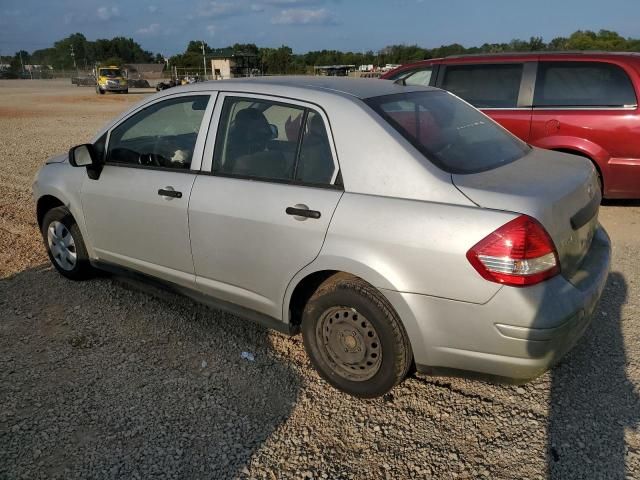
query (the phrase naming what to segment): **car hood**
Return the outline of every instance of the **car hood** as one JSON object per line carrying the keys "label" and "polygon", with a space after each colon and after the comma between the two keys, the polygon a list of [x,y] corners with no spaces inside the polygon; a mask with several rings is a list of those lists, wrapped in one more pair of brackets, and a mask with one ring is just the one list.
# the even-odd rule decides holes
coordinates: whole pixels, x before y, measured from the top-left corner
{"label": "car hood", "polygon": [[533,148],[529,154],[519,160],[492,170],[475,174],[453,174],[452,180],[456,187],[473,202],[482,207],[525,214],[535,218],[544,226],[556,245],[563,275],[568,279],[576,272],[589,248],[598,223],[597,218],[601,196],[597,173],[590,161],[582,157]]}
{"label": "car hood", "polygon": [[67,161],[68,161],[68,153],[63,153],[65,154],[61,154],[55,155],[46,160],[46,164],[59,163],[63,163]]}

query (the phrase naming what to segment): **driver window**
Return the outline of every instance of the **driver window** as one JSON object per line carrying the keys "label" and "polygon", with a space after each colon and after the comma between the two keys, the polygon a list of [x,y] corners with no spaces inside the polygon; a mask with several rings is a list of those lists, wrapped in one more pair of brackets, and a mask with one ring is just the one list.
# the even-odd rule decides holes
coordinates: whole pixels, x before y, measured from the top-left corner
{"label": "driver window", "polygon": [[189,169],[199,130],[210,97],[205,95],[180,97],[156,103],[129,118],[112,130],[108,145],[107,162],[153,167],[181,169]]}

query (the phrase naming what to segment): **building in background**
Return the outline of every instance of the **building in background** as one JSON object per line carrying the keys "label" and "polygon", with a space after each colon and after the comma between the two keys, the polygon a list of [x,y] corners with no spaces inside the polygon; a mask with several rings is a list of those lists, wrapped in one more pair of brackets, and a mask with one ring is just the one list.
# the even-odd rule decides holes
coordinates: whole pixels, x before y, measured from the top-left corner
{"label": "building in background", "polygon": [[348,76],[350,72],[354,71],[357,67],[354,65],[330,65],[328,66],[314,66],[314,74],[322,76]]}
{"label": "building in background", "polygon": [[165,65],[164,63],[152,63],[148,64],[124,64],[122,67],[127,71],[127,75],[130,80],[157,80],[161,79]]}
{"label": "building in background", "polygon": [[219,80],[260,75],[261,71],[258,56],[254,54],[234,52],[230,47],[225,49],[216,49],[208,56],[211,60],[211,78],[215,80]]}

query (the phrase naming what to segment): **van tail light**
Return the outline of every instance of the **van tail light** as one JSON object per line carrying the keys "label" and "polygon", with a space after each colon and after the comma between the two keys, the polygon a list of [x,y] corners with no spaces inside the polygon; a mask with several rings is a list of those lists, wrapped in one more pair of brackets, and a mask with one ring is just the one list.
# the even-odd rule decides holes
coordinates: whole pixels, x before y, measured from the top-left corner
{"label": "van tail light", "polygon": [[554,243],[542,225],[534,219],[526,215],[521,215],[497,229],[478,243],[467,252],[467,259],[483,278],[493,282],[519,287],[527,286],[539,283],[558,274],[560,270],[558,256]]}

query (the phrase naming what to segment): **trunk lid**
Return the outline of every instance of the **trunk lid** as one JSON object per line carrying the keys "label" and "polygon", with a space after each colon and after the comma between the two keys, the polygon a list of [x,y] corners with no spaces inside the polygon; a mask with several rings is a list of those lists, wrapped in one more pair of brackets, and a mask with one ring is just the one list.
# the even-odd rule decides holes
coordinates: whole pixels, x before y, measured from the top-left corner
{"label": "trunk lid", "polygon": [[470,174],[452,174],[452,181],[461,192],[480,207],[526,214],[536,219],[545,227],[555,244],[560,262],[561,274],[569,280],[579,267],[588,251],[598,223],[598,214],[601,197],[597,173],[590,161],[581,157],[534,148],[525,157],[503,166],[485,172]]}

